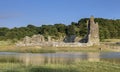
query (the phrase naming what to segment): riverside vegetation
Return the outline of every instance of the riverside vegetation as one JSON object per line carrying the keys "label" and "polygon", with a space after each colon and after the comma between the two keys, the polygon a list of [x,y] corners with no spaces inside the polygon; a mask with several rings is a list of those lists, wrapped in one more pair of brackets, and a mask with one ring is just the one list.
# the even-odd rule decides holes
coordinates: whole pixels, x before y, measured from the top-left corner
{"label": "riverside vegetation", "polygon": [[[119,47],[120,47],[120,45],[115,44],[117,43],[111,44],[111,40],[104,40],[107,39],[113,39],[113,38],[118,40],[117,42],[119,41],[120,35],[120,20],[116,19],[117,20],[99,18],[95,18],[95,21],[99,22],[99,28],[100,40],[106,42],[102,42],[100,46],[95,46],[87,47],[81,48],[83,47],[78,48],[80,47],[71,48],[73,47],[62,47],[64,48],[58,47],[48,47],[32,46],[28,46],[20,47],[15,45],[14,43],[26,36],[31,36],[37,34],[45,35],[43,36],[47,39],[48,36],[52,36],[55,39],[59,39],[62,35],[62,37],[76,34],[79,37],[84,37],[87,32],[87,28],[86,21],[88,18],[85,18],[80,20],[76,23],[77,22],[73,22],[69,25],[61,24],[47,25],[43,25],[39,27],[33,26],[35,25],[30,24],[26,27],[22,27],[16,28],[16,27],[11,29],[3,27],[0,28],[0,51],[3,52],[22,52],[29,53],[27,52],[34,53],[40,53],[57,52],[79,52],[77,51],[86,52],[112,52],[110,51],[120,52],[120,49],[115,49]],[[120,64],[109,62],[102,61],[96,62],[83,61],[71,63],[72,64],[53,64],[35,65],[30,65],[26,66],[26,65],[22,63],[12,62],[14,63],[5,62],[2,60],[4,62],[0,62],[0,72],[119,72],[120,70]],[[99,50],[99,48],[102,48],[102,50]]]}

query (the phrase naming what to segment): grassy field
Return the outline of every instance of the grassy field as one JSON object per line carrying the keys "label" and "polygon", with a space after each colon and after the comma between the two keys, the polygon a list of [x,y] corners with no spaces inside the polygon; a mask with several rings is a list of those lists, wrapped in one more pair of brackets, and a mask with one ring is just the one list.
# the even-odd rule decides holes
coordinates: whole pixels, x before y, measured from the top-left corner
{"label": "grassy field", "polygon": [[120,42],[120,39],[104,39],[103,42]]}
{"label": "grassy field", "polygon": [[[111,47],[107,45],[108,46],[103,45],[99,46],[83,47],[46,47],[32,46],[28,46],[18,47],[14,45],[7,45],[5,46],[0,46],[0,52],[17,52],[28,53],[26,52],[31,53],[47,53],[62,52],[101,52],[99,51],[104,52],[120,52],[120,50],[116,49],[115,50],[113,46],[111,46]],[[102,48],[100,51],[99,48]]]}
{"label": "grassy field", "polygon": [[120,64],[116,64],[107,62],[95,62],[81,61],[83,62],[79,62],[68,65],[66,64],[48,64],[36,66],[32,65],[28,66],[26,66],[23,64],[6,63],[0,63],[0,72],[120,72]]}

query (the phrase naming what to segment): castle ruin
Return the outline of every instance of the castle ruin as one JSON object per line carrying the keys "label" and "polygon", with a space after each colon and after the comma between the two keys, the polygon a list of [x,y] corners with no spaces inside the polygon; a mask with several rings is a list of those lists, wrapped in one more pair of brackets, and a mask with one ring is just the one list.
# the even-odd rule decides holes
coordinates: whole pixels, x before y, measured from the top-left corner
{"label": "castle ruin", "polygon": [[[22,46],[37,46],[35,45],[40,46],[46,46],[61,47],[84,47],[88,46],[99,45],[99,27],[97,22],[94,22],[94,18],[92,15],[89,20],[87,22],[87,26],[88,30],[86,36],[82,39],[77,42],[68,43],[70,42],[68,42],[66,43],[62,41],[63,42],[58,41],[60,42],[51,41],[51,40],[52,39],[48,38],[50,40],[46,41],[45,40],[44,36],[40,35],[34,35],[30,38],[31,37],[26,37],[22,39],[24,40],[20,42],[15,45]],[[70,41],[74,41],[71,39],[76,39],[71,37],[69,40]]]}

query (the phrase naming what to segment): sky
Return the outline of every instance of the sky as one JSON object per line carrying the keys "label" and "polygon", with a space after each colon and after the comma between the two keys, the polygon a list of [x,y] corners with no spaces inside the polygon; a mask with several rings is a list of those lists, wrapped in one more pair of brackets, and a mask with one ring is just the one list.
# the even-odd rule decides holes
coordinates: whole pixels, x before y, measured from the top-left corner
{"label": "sky", "polygon": [[113,19],[120,19],[120,0],[0,0],[0,27],[9,27],[7,28],[21,27],[28,26],[26,25],[31,24],[36,26],[40,26],[44,24],[49,25],[47,24],[51,24],[62,23],[68,25],[72,22],[77,22],[82,18],[87,18],[91,16],[92,14],[95,17]]}

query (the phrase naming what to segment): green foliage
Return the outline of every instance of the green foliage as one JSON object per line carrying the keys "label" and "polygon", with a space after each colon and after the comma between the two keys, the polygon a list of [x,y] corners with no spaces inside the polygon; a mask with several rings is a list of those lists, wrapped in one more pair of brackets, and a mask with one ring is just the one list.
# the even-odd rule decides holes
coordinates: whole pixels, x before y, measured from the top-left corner
{"label": "green foliage", "polygon": [[56,27],[58,32],[62,33],[66,33],[65,32],[66,27],[65,24],[55,24],[54,26]]}
{"label": "green foliage", "polygon": [[[70,25],[62,24],[47,25],[43,25],[39,27],[33,26],[35,25],[30,24],[26,27],[22,27],[16,28],[16,27],[11,29],[3,27],[0,28],[0,40],[2,40],[13,39],[18,40],[26,36],[31,36],[35,34],[41,34],[45,36],[47,38],[49,36],[51,36],[55,38],[53,39],[57,39],[61,37],[67,36],[74,35],[78,36],[83,37],[87,34],[87,25],[86,23],[88,19],[89,21],[89,18],[84,18],[82,19],[77,22],[71,22],[71,24]],[[101,40],[105,39],[114,38],[114,39],[116,38],[120,38],[120,20],[118,19],[114,20],[110,19],[96,18],[95,17],[95,22],[98,22],[99,24],[99,28],[100,38]]]}
{"label": "green foliage", "polygon": [[83,37],[87,34],[87,24],[86,23],[88,19],[84,18],[86,19],[80,19],[82,20],[78,21],[78,25],[80,30],[79,31],[79,35]]}
{"label": "green foliage", "polygon": [[6,37],[5,37],[7,33],[9,30],[8,28],[2,27],[4,28],[0,28],[0,40],[6,40]]}
{"label": "green foliage", "polygon": [[101,40],[104,39],[109,39],[112,38],[110,39],[118,38],[119,40],[120,36],[120,20],[104,19],[102,18],[96,18],[95,21],[99,23],[100,34],[100,38]]}
{"label": "green foliage", "polygon": [[75,32],[75,26],[73,25],[69,25],[66,30],[67,31],[67,35],[75,35],[76,30]]}

